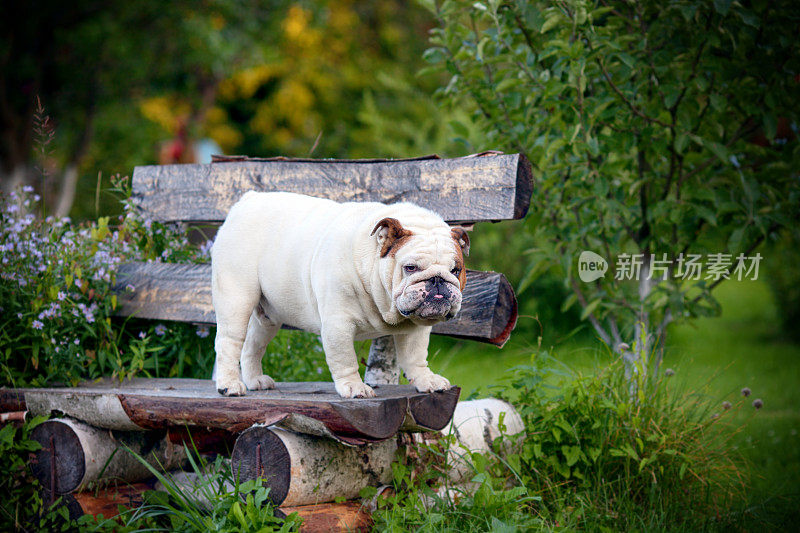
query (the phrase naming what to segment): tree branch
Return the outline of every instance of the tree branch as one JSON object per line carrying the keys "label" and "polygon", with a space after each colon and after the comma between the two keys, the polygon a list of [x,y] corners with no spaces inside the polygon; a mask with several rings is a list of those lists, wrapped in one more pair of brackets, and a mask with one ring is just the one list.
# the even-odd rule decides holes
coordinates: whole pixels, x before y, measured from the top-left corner
{"label": "tree branch", "polygon": [[600,58],[596,58],[596,61],[600,67],[604,77],[612,89],[620,98],[627,107],[636,115],[648,122],[659,125],[668,129],[669,125],[661,121],[646,114],[642,111],[632,102],[626,97],[613,81],[604,64]]}
{"label": "tree branch", "polygon": [[[593,313],[589,313],[588,318],[597,333],[604,342],[609,346],[613,346],[610,335],[608,333],[602,326]],[[584,309],[587,307],[588,303],[580,289],[575,279],[571,277],[570,281],[573,289],[581,305]]]}

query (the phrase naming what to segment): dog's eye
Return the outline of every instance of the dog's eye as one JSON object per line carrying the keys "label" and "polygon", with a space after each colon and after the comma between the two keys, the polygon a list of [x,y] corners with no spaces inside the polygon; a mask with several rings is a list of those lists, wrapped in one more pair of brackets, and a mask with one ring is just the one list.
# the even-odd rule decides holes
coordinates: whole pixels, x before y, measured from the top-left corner
{"label": "dog's eye", "polygon": [[418,269],[419,268],[415,265],[405,265],[403,268],[406,273],[412,273],[417,271]]}
{"label": "dog's eye", "polygon": [[451,274],[452,274],[456,277],[460,276],[461,270],[460,268],[455,268],[451,270]]}

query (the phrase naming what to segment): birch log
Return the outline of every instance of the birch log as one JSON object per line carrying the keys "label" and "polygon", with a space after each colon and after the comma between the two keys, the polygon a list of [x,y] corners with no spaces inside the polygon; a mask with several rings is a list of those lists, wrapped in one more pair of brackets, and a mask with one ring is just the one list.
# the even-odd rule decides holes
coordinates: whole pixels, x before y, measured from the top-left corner
{"label": "birch log", "polygon": [[118,479],[130,482],[138,481],[151,477],[152,473],[135,457],[124,448],[127,448],[146,459],[148,463],[157,468],[170,469],[179,468],[187,461],[184,446],[174,444],[161,432],[128,432],[104,430],[67,418],[49,420],[36,427],[30,437],[40,443],[42,447],[36,454],[31,466],[33,473],[44,487],[56,494],[63,494],[83,489],[91,483],[100,479]]}
{"label": "birch log", "polygon": [[399,383],[400,371],[397,361],[396,349],[393,336],[386,336],[375,339],[371,342],[364,380],[367,385],[376,386]]}
{"label": "birch log", "polygon": [[397,446],[394,439],[359,447],[349,447],[325,438],[295,433],[258,424],[243,432],[237,440],[231,458],[233,477],[241,481],[262,478],[265,486],[270,487],[270,497],[275,505],[294,506],[331,502],[338,498],[350,499],[356,497],[365,486],[377,486],[388,483],[392,476],[391,465]]}

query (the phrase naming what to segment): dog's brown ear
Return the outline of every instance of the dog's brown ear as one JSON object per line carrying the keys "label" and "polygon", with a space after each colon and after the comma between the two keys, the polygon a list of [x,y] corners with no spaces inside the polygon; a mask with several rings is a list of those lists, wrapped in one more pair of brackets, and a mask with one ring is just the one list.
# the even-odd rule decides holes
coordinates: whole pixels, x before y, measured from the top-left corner
{"label": "dog's brown ear", "polygon": [[451,229],[451,234],[454,239],[461,249],[464,256],[469,256],[470,241],[467,232],[463,228],[459,227],[455,227]]}
{"label": "dog's brown ear", "polygon": [[401,224],[397,219],[388,217],[379,221],[371,232],[371,236],[377,234],[377,238],[378,242],[381,247],[380,256],[382,258],[391,253],[393,255],[399,247],[409,238],[414,234],[411,231],[404,229]]}

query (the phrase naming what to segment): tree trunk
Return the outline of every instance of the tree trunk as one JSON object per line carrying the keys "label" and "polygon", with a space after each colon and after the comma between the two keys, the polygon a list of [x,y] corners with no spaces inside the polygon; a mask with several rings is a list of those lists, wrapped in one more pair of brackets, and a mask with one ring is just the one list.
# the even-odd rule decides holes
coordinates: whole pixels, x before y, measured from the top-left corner
{"label": "tree trunk", "polygon": [[55,217],[60,218],[66,217],[69,213],[74,202],[79,175],[77,164],[71,163],[64,170],[61,182],[61,186],[54,213]]}

